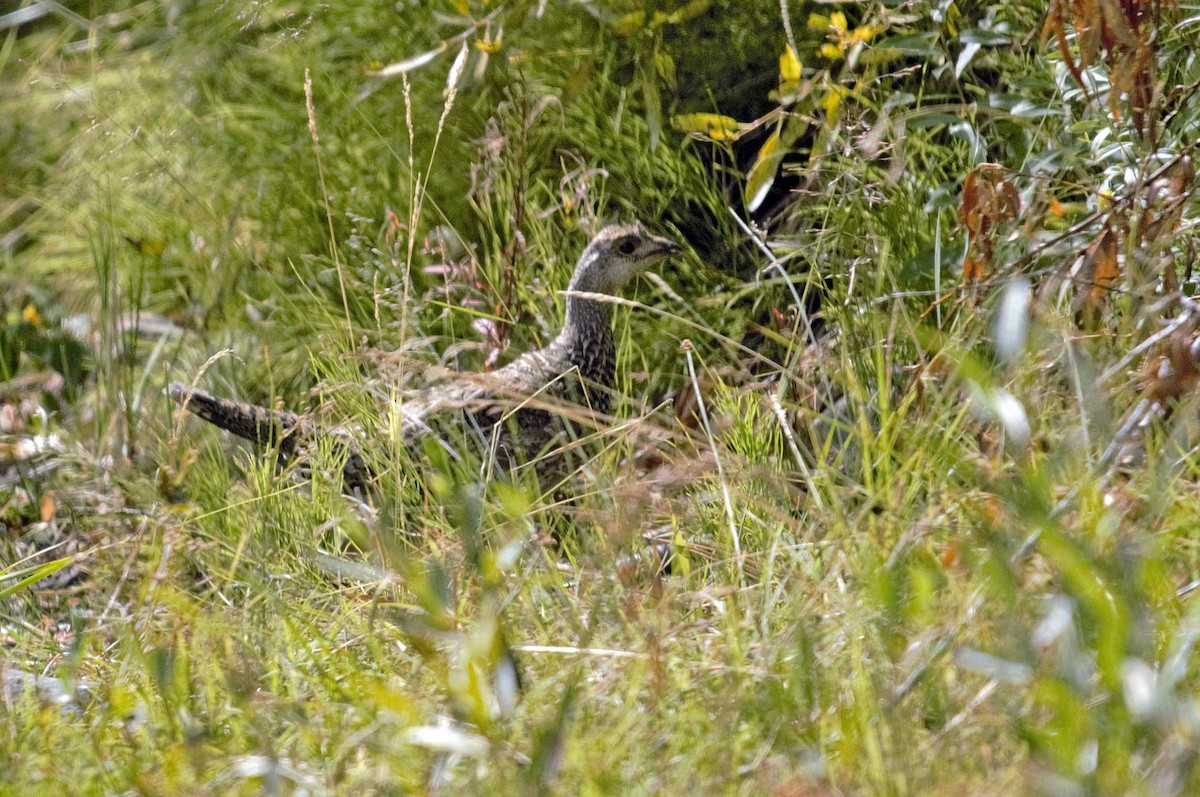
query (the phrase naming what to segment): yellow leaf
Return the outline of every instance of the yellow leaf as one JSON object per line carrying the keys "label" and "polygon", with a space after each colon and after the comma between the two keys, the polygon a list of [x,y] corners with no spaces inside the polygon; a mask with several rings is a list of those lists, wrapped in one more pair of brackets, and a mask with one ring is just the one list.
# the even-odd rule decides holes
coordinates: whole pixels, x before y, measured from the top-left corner
{"label": "yellow leaf", "polygon": [[711,5],[712,0],[691,0],[670,15],[670,21],[674,24],[678,24],[696,17],[706,12]]}
{"label": "yellow leaf", "polygon": [[672,118],[672,122],[675,129],[688,134],[702,135],[714,141],[736,140],[740,133],[740,125],[736,120],[730,117],[717,114],[702,113],[678,115]]}
{"label": "yellow leaf", "polygon": [[671,562],[672,572],[678,566],[681,579],[687,579],[690,572],[690,561],[686,553],[688,549],[679,545],[676,550],[680,552]]}
{"label": "yellow leaf", "polygon": [[820,55],[831,60],[837,60],[843,57],[843,47],[837,43],[830,42],[823,45],[820,49]]}
{"label": "yellow leaf", "polygon": [[780,73],[783,81],[798,82],[801,77],[801,64],[792,46],[788,44],[784,54],[780,56]]}
{"label": "yellow leaf", "polygon": [[840,33],[845,33],[848,29],[845,14],[839,11],[831,14],[829,22],[831,28]]}
{"label": "yellow leaf", "polygon": [[945,16],[945,27],[950,36],[956,38],[960,32],[960,23],[963,18],[962,12],[959,8],[957,3],[950,3]]}
{"label": "yellow leaf", "polygon": [[840,107],[841,95],[840,87],[832,86],[830,88],[821,99],[821,105],[829,119],[835,118]]}
{"label": "yellow leaf", "polygon": [[476,48],[486,53],[496,53],[501,49],[503,42],[503,30],[502,27],[493,38],[490,31],[486,31],[482,38],[476,40],[474,44]]}
{"label": "yellow leaf", "polygon": [[636,11],[624,15],[614,24],[614,29],[617,34],[623,36],[629,36],[641,30],[645,24],[646,16],[645,11]]}
{"label": "yellow leaf", "polygon": [[856,27],[847,37],[851,40],[866,43],[878,35],[883,32],[883,27],[874,25]]}

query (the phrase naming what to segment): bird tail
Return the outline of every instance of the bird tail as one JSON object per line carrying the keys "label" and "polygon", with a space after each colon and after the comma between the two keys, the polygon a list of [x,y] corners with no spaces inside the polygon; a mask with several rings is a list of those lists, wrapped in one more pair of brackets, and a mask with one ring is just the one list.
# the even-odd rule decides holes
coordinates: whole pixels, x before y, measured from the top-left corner
{"label": "bird tail", "polygon": [[218,427],[242,438],[263,446],[279,445],[281,454],[290,455],[297,441],[294,432],[304,425],[294,412],[277,410],[216,396],[193,387],[176,382],[167,387],[171,399],[193,414]]}
{"label": "bird tail", "polygon": [[261,446],[276,446],[281,459],[288,459],[295,455],[298,445],[328,436],[345,451],[346,458],[343,468],[343,485],[346,489],[365,494],[374,477],[374,473],[356,446],[323,430],[291,411],[277,410],[220,397],[181,383],[173,383],[167,388],[170,398],[198,417],[224,430]]}

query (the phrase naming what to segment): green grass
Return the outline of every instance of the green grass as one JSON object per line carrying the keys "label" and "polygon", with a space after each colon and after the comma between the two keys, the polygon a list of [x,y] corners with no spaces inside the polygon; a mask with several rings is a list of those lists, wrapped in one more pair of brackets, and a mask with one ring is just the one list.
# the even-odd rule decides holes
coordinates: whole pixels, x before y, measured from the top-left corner
{"label": "green grass", "polygon": [[[68,709],[27,695],[0,707],[0,793],[338,793],[1189,794],[1198,787],[1194,584],[1200,577],[1195,402],[1185,391],[1171,416],[1146,425],[1143,457],[1119,469],[1103,457],[1139,399],[1137,370],[1160,349],[1121,360],[1179,308],[1134,302],[1124,275],[1096,327],[1082,327],[1060,276],[1099,228],[1043,251],[1033,245],[1093,212],[1101,186],[1121,197],[1190,143],[1196,112],[1185,95],[1150,143],[1106,103],[1081,99],[1054,45],[1037,46],[1043,9],[1012,2],[897,18],[885,7],[846,7],[850,27],[884,19],[888,32],[854,64],[819,55],[831,34],[793,7],[792,34],[814,93],[790,108],[811,125],[784,163],[784,189],[754,230],[788,276],[785,281],[738,225],[745,176],[779,106],[769,95],[786,36],[775,2],[716,2],[697,15],[674,2],[512,3],[464,3],[480,26],[458,90],[444,90],[459,44],[402,78],[369,75],[465,30],[458,3],[303,8],[290,2],[177,7],[129,2],[90,36],[63,17],[0,33],[0,663],[7,670],[59,677],[76,696]],[[557,491],[524,474],[482,480],[483,462],[399,446],[379,397],[424,382],[434,365],[473,370],[550,340],[563,316],[562,287],[594,224],[637,217],[689,244],[686,254],[636,286],[618,310],[619,422],[584,445],[582,472]],[[308,482],[171,408],[161,388],[173,379],[260,403],[276,401],[361,431],[382,478],[369,506],[340,495],[338,450],[317,451]],[[956,222],[964,175],[976,164],[975,140],[1024,194],[1020,215],[1002,228],[984,285],[955,294],[968,241]],[[1027,255],[1033,286],[1027,341],[1009,360],[997,355],[992,324],[1017,260]],[[1187,264],[1196,209],[1186,183],[1173,235],[1124,239],[1123,256],[1171,272]],[[672,112],[717,112],[769,120],[738,144],[687,140],[671,127]],[[1188,26],[1163,25],[1159,67],[1168,87],[1194,82]],[[988,45],[955,76],[964,31],[1006,22],[1017,45]],[[793,296],[820,294],[820,345],[811,345]],[[645,36],[620,33],[624,13],[679,13]],[[135,310],[172,322],[174,334],[139,335],[122,321]],[[674,544],[674,569],[657,577],[648,556],[646,535]],[[1112,224],[1137,230],[1141,205],[1117,203]]]}

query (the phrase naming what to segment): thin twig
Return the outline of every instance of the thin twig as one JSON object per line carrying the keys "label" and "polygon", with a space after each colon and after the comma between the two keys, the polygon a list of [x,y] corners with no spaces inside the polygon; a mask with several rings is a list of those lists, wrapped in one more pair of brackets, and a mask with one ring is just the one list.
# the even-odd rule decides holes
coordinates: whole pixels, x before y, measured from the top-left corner
{"label": "thin twig", "polygon": [[738,225],[747,235],[756,246],[769,260],[769,265],[764,271],[773,269],[779,272],[786,282],[796,304],[799,315],[804,325],[806,334],[811,344],[816,346],[818,342],[812,325],[803,302],[790,275],[779,260],[747,223],[736,213],[732,207],[727,208]]}
{"label": "thin twig", "polygon": [[818,509],[824,509],[823,503],[817,490],[810,470],[802,455],[794,438],[794,434],[778,396],[772,391],[768,397],[775,415],[797,465],[809,486],[809,494]]}
{"label": "thin twig", "polygon": [[1191,311],[1186,311],[1162,329],[1147,338],[1141,343],[1133,348],[1096,378],[1093,389],[1098,389],[1114,376],[1122,371],[1135,359],[1155,344],[1169,336],[1191,320]]}
{"label": "thin twig", "polygon": [[513,645],[512,650],[517,652],[530,653],[563,654],[618,658],[649,659],[647,654],[614,649],[560,646],[534,645]]}

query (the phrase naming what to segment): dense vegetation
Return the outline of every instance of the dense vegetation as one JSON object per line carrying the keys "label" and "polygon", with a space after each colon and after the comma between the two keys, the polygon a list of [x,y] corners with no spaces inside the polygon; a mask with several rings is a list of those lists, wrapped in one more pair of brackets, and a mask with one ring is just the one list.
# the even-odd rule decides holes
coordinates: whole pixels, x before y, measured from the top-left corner
{"label": "dense vegetation", "polygon": [[[1196,336],[1193,153],[1200,124],[1199,20],[1188,6],[1135,0],[813,3],[761,0],[441,0],[376,3],[122,1],[0,4],[0,793],[408,793],[1191,794],[1200,789],[1196,584],[1200,583]],[[587,465],[558,489],[529,478],[480,478],[487,464],[397,446],[378,398],[421,383],[438,367],[489,369],[555,334],[574,257],[601,223],[635,218],[685,244],[685,255],[642,279],[617,311],[621,395],[614,422],[586,441]],[[368,503],[341,496],[336,449],[319,452],[308,480],[174,410],[162,390],[172,379],[364,429],[381,479]]]}

